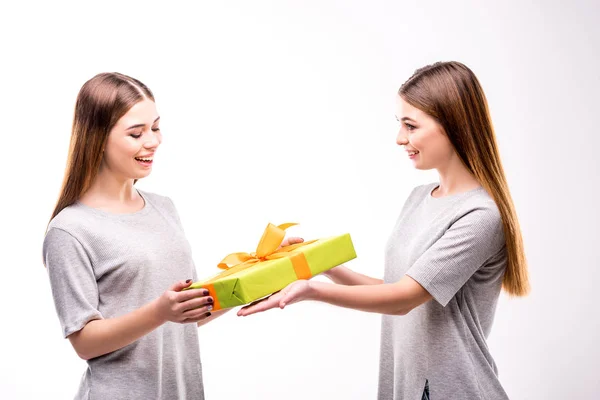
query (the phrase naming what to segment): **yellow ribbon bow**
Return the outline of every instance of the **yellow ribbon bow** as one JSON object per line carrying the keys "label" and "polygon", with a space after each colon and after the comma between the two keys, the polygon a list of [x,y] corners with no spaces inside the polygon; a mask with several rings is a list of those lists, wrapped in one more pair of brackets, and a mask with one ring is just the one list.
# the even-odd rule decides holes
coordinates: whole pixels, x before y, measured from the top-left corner
{"label": "yellow ribbon bow", "polygon": [[298,224],[296,223],[286,223],[276,226],[269,223],[264,232],[258,244],[256,251],[252,253],[238,252],[227,255],[218,265],[219,268],[227,270],[216,277],[221,278],[240,271],[260,262],[286,257],[290,257],[297,275],[299,279],[307,279],[313,276],[303,254],[299,253],[291,254],[295,249],[315,242],[315,240],[280,247],[285,235],[285,230],[290,227]]}

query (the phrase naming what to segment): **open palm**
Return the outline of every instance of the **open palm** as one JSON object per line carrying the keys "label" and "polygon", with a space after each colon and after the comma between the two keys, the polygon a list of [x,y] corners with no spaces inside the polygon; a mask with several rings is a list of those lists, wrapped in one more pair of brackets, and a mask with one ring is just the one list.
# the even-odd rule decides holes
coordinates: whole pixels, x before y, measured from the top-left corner
{"label": "open palm", "polygon": [[268,297],[244,307],[238,311],[238,316],[245,316],[268,310],[274,308],[283,308],[288,305],[300,301],[308,299],[308,295],[310,291],[310,286],[308,280],[299,280],[292,283],[280,291],[275,293]]}

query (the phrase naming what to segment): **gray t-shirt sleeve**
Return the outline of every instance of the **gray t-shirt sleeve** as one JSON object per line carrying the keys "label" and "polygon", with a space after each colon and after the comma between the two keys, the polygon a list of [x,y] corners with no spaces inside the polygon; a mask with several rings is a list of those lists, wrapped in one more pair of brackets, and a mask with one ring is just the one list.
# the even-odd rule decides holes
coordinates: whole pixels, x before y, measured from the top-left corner
{"label": "gray t-shirt sleeve", "polygon": [[51,228],[46,235],[43,246],[43,255],[50,279],[51,289],[55,305],[62,329],[65,338],[73,333],[82,329],[89,321],[103,318],[98,309],[99,298],[97,284],[91,262],[83,246],[77,239],[67,232],[59,228]]}
{"label": "gray t-shirt sleeve", "polygon": [[471,276],[491,258],[501,250],[504,243],[503,229],[501,217],[497,209],[481,207],[469,211],[456,220],[438,240],[417,259],[406,274],[414,279],[428,291],[438,303],[445,307]]}

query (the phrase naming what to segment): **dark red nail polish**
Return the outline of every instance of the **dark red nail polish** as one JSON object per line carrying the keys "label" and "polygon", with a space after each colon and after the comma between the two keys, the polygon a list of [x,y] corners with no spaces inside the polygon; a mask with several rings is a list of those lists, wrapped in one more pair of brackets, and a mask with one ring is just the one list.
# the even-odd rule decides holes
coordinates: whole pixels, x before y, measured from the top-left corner
{"label": "dark red nail polish", "polygon": [[211,315],[211,314],[209,311],[206,315],[206,317],[210,317]]}
{"label": "dark red nail polish", "polygon": [[190,283],[191,281],[191,279],[189,279],[185,281],[187,282],[185,283]]}
{"label": "dark red nail polish", "polygon": [[213,298],[209,298],[207,301],[209,302],[207,303],[213,303],[214,299],[213,301]]}
{"label": "dark red nail polish", "polygon": [[203,294],[206,296],[209,295],[209,291],[208,290],[204,290]]}

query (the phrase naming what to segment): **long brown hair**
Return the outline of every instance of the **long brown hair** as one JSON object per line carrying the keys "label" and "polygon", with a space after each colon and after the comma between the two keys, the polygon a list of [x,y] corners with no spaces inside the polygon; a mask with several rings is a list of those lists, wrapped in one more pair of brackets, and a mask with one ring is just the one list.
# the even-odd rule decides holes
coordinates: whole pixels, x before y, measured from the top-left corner
{"label": "long brown hair", "polygon": [[76,202],[90,187],[97,175],[103,156],[103,152],[109,133],[121,117],[125,114],[137,103],[145,99],[155,100],[151,90],[141,82],[129,76],[118,73],[100,73],[85,83],[80,90],[76,102],[69,150],[64,178],[57,203],[51,217],[50,221],[65,208]]}
{"label": "long brown hair", "polygon": [[440,62],[418,69],[400,88],[398,93],[403,100],[433,117],[442,126],[458,155],[464,164],[495,201],[502,218],[507,250],[507,266],[503,280],[503,289],[511,295],[524,296],[530,291],[527,266],[521,231],[500,158],[498,148],[486,98],[482,88],[474,73],[462,63],[453,62]]}

